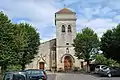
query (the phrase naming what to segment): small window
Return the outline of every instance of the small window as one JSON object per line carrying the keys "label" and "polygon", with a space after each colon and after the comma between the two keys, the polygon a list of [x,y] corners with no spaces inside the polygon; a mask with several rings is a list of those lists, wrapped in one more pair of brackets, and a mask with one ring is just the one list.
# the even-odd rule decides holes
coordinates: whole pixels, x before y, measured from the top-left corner
{"label": "small window", "polygon": [[65,27],[66,26],[62,25],[62,32],[65,32]]}
{"label": "small window", "polygon": [[66,43],[66,45],[69,45],[69,43]]}
{"label": "small window", "polygon": [[71,30],[71,26],[69,24],[68,26],[68,32],[73,32]]}
{"label": "small window", "polygon": [[66,53],[69,53],[69,49],[67,47],[66,49]]}

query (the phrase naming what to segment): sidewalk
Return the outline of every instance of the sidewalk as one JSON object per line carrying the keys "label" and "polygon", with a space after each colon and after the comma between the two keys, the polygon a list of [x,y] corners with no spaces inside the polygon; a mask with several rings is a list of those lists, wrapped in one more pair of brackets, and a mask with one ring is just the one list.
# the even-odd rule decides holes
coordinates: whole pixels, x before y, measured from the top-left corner
{"label": "sidewalk", "polygon": [[64,74],[62,73],[67,74],[87,74],[90,75],[95,73],[92,72],[89,73],[85,72],[78,72],[80,71],[72,72],[58,72],[46,71],[47,74]]}

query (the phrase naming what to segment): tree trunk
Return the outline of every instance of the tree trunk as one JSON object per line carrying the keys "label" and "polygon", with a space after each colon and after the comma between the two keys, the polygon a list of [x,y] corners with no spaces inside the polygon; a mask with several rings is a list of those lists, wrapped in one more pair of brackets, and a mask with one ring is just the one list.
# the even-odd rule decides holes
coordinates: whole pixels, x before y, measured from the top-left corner
{"label": "tree trunk", "polygon": [[22,70],[25,70],[25,64],[21,64]]}
{"label": "tree trunk", "polygon": [[89,64],[89,60],[87,60],[87,72],[90,72]]}
{"label": "tree trunk", "polygon": [[3,75],[6,71],[7,69],[7,66],[6,65],[2,65],[1,68],[1,72]]}

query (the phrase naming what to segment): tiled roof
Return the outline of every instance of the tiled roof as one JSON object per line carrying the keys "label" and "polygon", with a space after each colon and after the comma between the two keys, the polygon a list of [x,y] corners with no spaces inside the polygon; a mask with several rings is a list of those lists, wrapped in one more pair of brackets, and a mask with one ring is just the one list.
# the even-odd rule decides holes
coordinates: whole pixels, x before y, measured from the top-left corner
{"label": "tiled roof", "polygon": [[75,13],[67,8],[64,8],[59,11],[55,13],[57,14],[73,14]]}

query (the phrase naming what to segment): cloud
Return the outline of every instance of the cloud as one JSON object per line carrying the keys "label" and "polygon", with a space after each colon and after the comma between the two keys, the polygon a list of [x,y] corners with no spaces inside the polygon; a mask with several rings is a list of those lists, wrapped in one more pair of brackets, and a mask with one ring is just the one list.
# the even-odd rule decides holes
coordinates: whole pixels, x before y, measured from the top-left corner
{"label": "cloud", "polygon": [[120,14],[119,16],[120,10],[120,4],[119,6],[120,0],[114,0],[116,1],[110,0],[0,0],[0,10],[4,11],[14,23],[26,22],[31,24],[36,28],[39,33],[40,31],[41,41],[51,40],[49,39],[55,38],[56,32],[56,28],[54,24],[54,13],[59,10],[63,8],[64,6],[64,4],[69,8],[75,12],[76,12],[77,18],[78,18],[76,24],[77,22],[77,31],[79,31],[86,26],[87,26],[93,29],[100,37],[104,31],[105,32],[107,29],[111,29],[111,28],[116,26],[120,21]]}
{"label": "cloud", "polygon": [[92,29],[97,33],[100,38],[105,31],[106,33],[106,30],[111,29],[117,26],[118,23],[115,22],[111,19],[100,18],[89,20],[85,19],[81,19],[81,18],[77,20],[77,23],[78,27],[77,28],[81,29],[79,31],[84,28],[86,27],[90,27]]}
{"label": "cloud", "polygon": [[114,18],[114,20],[120,23],[120,15],[116,15]]}
{"label": "cloud", "polygon": [[[53,4],[55,4],[55,1],[53,0],[48,0],[50,1],[46,0],[42,1],[38,0],[3,0],[5,1],[1,1],[2,3],[2,4],[0,3],[0,10],[4,11],[9,17],[11,19],[16,23],[25,22],[32,24],[40,33],[41,35],[41,38],[45,40],[46,38],[47,37],[42,37],[42,36],[46,35],[49,36],[54,37],[52,32],[54,32],[54,29],[52,28],[54,25],[54,13],[58,10],[59,6],[58,7],[54,7],[57,6]],[[46,32],[44,31],[49,30]]]}

